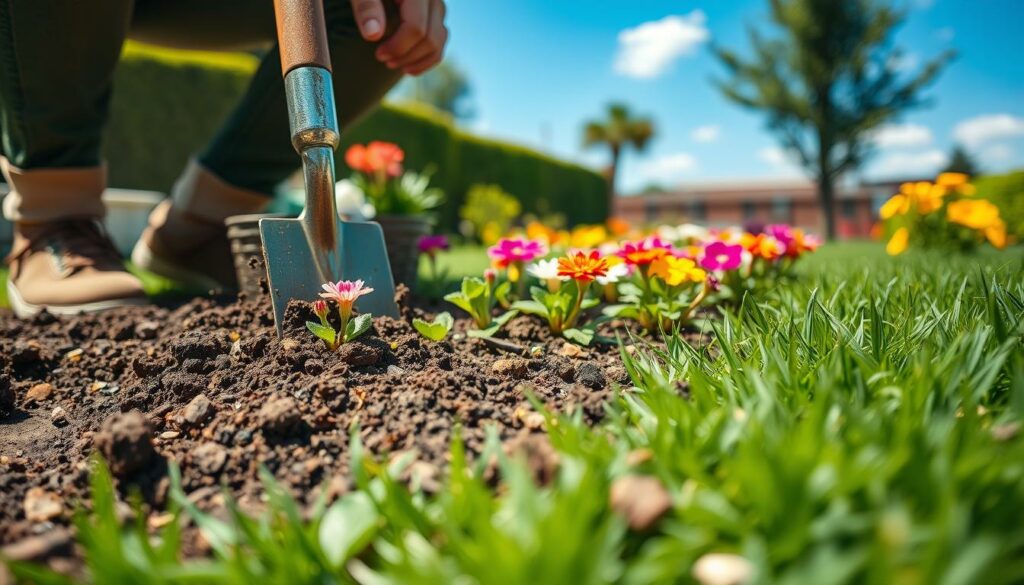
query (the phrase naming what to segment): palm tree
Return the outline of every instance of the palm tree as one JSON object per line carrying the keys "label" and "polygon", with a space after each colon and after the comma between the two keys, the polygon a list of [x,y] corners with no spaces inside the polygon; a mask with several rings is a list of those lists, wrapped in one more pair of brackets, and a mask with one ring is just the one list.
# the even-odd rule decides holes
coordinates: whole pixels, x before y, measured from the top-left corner
{"label": "palm tree", "polygon": [[615,181],[621,154],[624,147],[631,146],[641,152],[655,134],[653,121],[648,118],[634,118],[626,105],[615,103],[608,106],[607,118],[603,120],[592,120],[587,123],[584,130],[584,146],[606,145],[611,151],[611,160],[607,171],[608,189],[608,214],[612,215],[614,211],[615,189]]}

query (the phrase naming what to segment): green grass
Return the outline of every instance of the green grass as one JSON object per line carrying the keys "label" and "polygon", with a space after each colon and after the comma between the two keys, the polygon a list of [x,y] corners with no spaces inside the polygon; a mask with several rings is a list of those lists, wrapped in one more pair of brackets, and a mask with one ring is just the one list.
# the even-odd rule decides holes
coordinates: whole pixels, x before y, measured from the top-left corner
{"label": "green grass", "polygon": [[[77,524],[95,582],[326,583],[666,583],[689,582],[694,561],[707,552],[736,552],[752,563],[755,583],[1019,583],[1024,581],[1024,439],[1011,431],[1024,417],[1024,260],[1021,249],[971,256],[920,254],[890,259],[874,244],[829,246],[803,263],[801,279],[767,290],[722,314],[703,349],[672,339],[662,351],[635,340],[639,351],[623,355],[634,386],[609,407],[607,422],[592,430],[570,414],[548,427],[561,464],[552,486],[537,487],[519,460],[506,458],[495,441],[483,459],[497,458],[503,479],[500,489],[489,488],[474,465],[467,472],[459,445],[453,446],[451,470],[436,498],[410,492],[395,479],[405,460],[382,467],[353,440],[352,466],[360,489],[303,521],[291,499],[267,477],[270,512],[252,519],[234,510],[225,521],[198,513],[175,487],[172,499],[204,532],[215,548],[212,560],[179,563],[174,523],[153,542],[141,528],[119,532],[106,476],[94,474],[95,494],[108,496]],[[633,532],[609,507],[610,484],[626,473],[656,476],[672,497],[672,510],[647,532]],[[45,583],[50,575],[19,573]]]}

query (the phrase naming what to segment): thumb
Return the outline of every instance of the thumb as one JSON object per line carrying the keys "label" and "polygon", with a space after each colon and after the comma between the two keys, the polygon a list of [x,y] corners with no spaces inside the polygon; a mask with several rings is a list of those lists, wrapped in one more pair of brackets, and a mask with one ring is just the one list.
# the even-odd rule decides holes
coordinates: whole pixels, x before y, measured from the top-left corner
{"label": "thumb", "polygon": [[367,41],[379,41],[383,36],[385,28],[385,12],[383,4],[383,0],[351,0],[354,14],[356,20],[362,36]]}

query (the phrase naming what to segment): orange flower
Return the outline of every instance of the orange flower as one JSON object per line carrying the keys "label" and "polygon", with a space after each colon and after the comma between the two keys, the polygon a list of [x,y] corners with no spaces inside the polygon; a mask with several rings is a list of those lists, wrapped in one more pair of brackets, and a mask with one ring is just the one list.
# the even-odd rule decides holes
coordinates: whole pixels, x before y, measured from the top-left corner
{"label": "orange flower", "polygon": [[607,260],[601,257],[598,251],[594,250],[587,254],[578,251],[574,254],[569,254],[565,257],[558,259],[558,276],[571,278],[582,283],[588,283],[600,276],[606,276],[609,266]]}
{"label": "orange flower", "polygon": [[345,156],[346,164],[354,170],[368,174],[383,174],[389,177],[398,177],[402,172],[402,163],[404,159],[404,151],[394,143],[379,141],[373,141],[366,145],[355,144],[347,150]]}
{"label": "orange flower", "polygon": [[947,207],[947,217],[949,221],[974,229],[983,230],[988,228],[1000,221],[999,209],[989,201],[981,199],[966,199],[950,203]]}
{"label": "orange flower", "polygon": [[697,266],[693,260],[688,258],[679,258],[669,255],[664,255],[650,265],[650,275],[662,278],[669,286],[676,286],[686,282],[703,282],[708,274]]}
{"label": "orange flower", "polygon": [[778,258],[783,254],[784,250],[780,243],[776,239],[765,234],[756,234],[744,233],[739,240],[742,246],[753,256],[757,258],[762,258],[766,260],[774,260]]}
{"label": "orange flower", "polygon": [[1005,248],[1007,244],[1007,236],[1005,223],[1001,219],[997,219],[992,225],[984,229],[984,235],[991,245],[999,249]]}

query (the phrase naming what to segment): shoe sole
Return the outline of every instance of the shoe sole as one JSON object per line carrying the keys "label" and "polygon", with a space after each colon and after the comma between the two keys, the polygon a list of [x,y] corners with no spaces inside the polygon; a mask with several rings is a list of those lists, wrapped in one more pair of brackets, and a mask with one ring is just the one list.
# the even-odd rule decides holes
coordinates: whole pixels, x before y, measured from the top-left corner
{"label": "shoe sole", "polygon": [[72,305],[37,305],[25,301],[11,279],[7,280],[7,287],[8,302],[16,316],[23,319],[31,317],[45,310],[54,315],[76,315],[84,313],[93,313],[121,307],[148,305],[148,299],[143,297],[136,298],[114,299],[89,303],[84,303]]}
{"label": "shoe sole", "polygon": [[204,291],[223,291],[228,290],[225,286],[214,279],[201,273],[189,270],[161,258],[153,253],[151,249],[140,239],[133,249],[131,256],[132,263],[138,267],[163,277],[177,282],[187,287]]}

